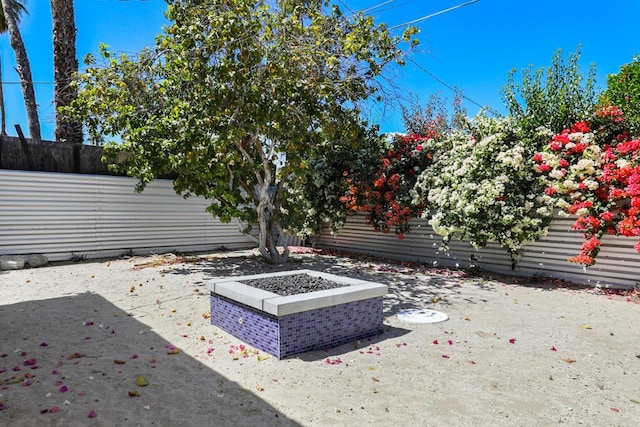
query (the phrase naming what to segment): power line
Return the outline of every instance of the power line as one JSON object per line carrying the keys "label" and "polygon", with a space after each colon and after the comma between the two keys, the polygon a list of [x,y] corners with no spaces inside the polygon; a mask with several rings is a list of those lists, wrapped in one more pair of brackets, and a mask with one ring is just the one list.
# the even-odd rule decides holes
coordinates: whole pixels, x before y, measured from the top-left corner
{"label": "power line", "polygon": [[[2,81],[0,84],[5,85],[15,85],[22,84],[22,82],[10,82]],[[44,81],[46,82],[26,82],[29,84],[55,84],[55,82],[48,82]]]}
{"label": "power line", "polygon": [[[457,88],[453,87],[438,77],[422,66],[412,59],[409,58],[408,61],[412,63],[419,69],[444,86],[451,90],[460,94],[461,98],[465,99],[480,108],[484,108],[487,106],[484,106],[460,92]],[[500,114],[491,108],[488,108],[488,111],[495,115],[499,115]]]}
{"label": "power line", "polygon": [[338,0],[338,2],[344,6],[350,13],[354,14],[357,12],[355,12],[350,8],[349,7],[343,0]]}
{"label": "power line", "polygon": [[387,4],[394,2],[396,0],[387,0],[387,1],[362,10],[359,12],[364,13],[365,13],[378,8]]}
{"label": "power line", "polygon": [[457,9],[477,2],[481,0],[472,0],[467,2],[459,4],[455,6],[439,11],[425,16],[405,23],[390,27],[390,31],[391,30],[406,26],[420,22],[438,15],[443,14],[456,9]]}
{"label": "power line", "polygon": [[[393,9],[398,7],[403,6],[409,3],[416,1],[417,0],[408,0],[401,3],[389,6],[378,11],[378,12],[382,12]],[[396,0],[391,0],[394,1]]]}

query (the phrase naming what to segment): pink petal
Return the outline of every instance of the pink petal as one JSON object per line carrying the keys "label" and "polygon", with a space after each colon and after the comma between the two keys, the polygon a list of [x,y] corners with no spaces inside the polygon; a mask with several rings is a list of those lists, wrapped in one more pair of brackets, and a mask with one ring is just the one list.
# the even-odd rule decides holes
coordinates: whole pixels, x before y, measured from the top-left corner
{"label": "pink petal", "polygon": [[557,348],[554,346],[552,346],[550,350],[553,351],[557,351]]}
{"label": "pink petal", "polygon": [[508,341],[512,344],[515,344],[516,340],[515,338],[512,338]]}
{"label": "pink petal", "polygon": [[59,388],[59,392],[64,393],[66,393],[68,391],[68,387],[63,385]]}
{"label": "pink petal", "polygon": [[444,354],[443,353],[442,358],[449,359],[450,357],[448,355]]}
{"label": "pink petal", "polygon": [[89,412],[88,417],[89,418],[96,418],[98,415],[96,411],[93,410]]}
{"label": "pink petal", "polygon": [[438,341],[439,340],[434,340],[432,343],[432,344],[437,345],[439,344]]}
{"label": "pink petal", "polygon": [[39,345],[42,347],[47,347],[48,345],[48,343],[44,342],[43,342]]}
{"label": "pink petal", "polygon": [[27,360],[26,359],[23,363],[23,366],[31,366],[36,364],[36,359],[32,358]]}

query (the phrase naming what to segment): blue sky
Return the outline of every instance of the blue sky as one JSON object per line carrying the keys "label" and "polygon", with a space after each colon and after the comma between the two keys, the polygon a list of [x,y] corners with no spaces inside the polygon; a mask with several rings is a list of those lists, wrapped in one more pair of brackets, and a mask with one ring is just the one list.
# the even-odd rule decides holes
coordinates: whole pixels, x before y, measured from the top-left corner
{"label": "blue sky", "polygon": [[[513,68],[522,69],[532,64],[535,68],[548,66],[555,51],[560,48],[567,54],[582,46],[581,64],[586,72],[591,63],[596,63],[598,87],[605,88],[607,74],[615,73],[640,52],[637,24],[640,20],[640,0],[618,0],[612,3],[593,0],[480,0],[474,3],[428,19],[419,24],[421,45],[412,57],[420,66],[451,86],[458,86],[468,98],[481,105],[504,111],[499,91],[505,83],[508,71]],[[152,43],[166,21],[163,15],[167,5],[164,0],[76,0],[77,49],[79,58],[90,52],[95,54],[101,41],[117,51],[135,52]],[[52,140],[54,131],[53,80],[50,0],[25,0],[29,14],[22,18],[21,29],[31,64],[40,116],[43,138]],[[394,26],[461,4],[467,0],[393,0],[369,12],[378,20]],[[27,128],[22,95],[14,69],[15,60],[6,34],[0,38],[0,48],[9,134],[15,134],[14,124],[19,123],[26,132]],[[431,94],[439,92],[442,97],[452,100],[452,91],[412,63],[406,66],[393,72],[394,79],[403,94],[413,93],[425,102]],[[402,123],[397,108],[372,108],[370,121],[381,125],[381,131],[402,131]],[[339,5],[356,11],[385,3],[385,0],[335,0]],[[470,115],[474,115],[480,108],[466,100],[465,105]]]}

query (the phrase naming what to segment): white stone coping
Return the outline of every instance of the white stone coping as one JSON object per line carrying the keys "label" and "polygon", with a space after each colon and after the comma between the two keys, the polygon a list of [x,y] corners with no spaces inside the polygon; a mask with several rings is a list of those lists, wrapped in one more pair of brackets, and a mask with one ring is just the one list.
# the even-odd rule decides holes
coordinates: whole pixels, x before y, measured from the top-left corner
{"label": "white stone coping", "polygon": [[[331,274],[313,270],[293,270],[289,271],[206,280],[206,287],[212,294],[217,294],[276,316],[280,316],[367,299],[383,296],[388,293],[388,286],[378,283]],[[246,285],[239,282],[250,280],[298,274],[306,274],[339,283],[348,285],[343,287],[300,294],[288,296],[283,296]]]}

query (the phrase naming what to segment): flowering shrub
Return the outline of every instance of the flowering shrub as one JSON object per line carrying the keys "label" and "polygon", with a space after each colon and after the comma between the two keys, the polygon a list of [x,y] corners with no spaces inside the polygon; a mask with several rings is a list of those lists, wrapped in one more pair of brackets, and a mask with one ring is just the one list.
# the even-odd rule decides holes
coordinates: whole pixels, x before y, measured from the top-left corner
{"label": "flowering shrub", "polygon": [[[306,208],[300,210],[304,215],[300,218],[293,218],[292,224],[297,224],[295,228],[288,223],[284,224],[289,230],[304,236],[319,234],[322,225],[329,225],[333,233],[337,233],[346,221],[347,211],[344,202],[339,199],[349,191],[349,182],[355,177],[371,177],[377,165],[379,154],[384,148],[385,143],[379,135],[377,128],[363,128],[362,132],[356,137],[354,144],[340,143],[334,143],[330,149],[311,157],[307,165],[300,165],[307,168],[304,184],[299,186],[301,190],[294,193],[291,189],[286,188],[288,204]],[[291,217],[291,212],[286,212],[286,216]]]}
{"label": "flowering shrub", "polygon": [[393,229],[401,240],[409,229],[409,221],[419,216],[423,209],[422,205],[412,205],[410,192],[415,183],[418,173],[426,168],[433,156],[428,147],[430,138],[413,135],[398,135],[393,137],[392,146],[379,157],[379,165],[372,175],[368,175],[354,171],[347,176],[348,192],[340,200],[347,205],[348,213],[365,212],[368,223],[373,226],[375,230],[387,233]]}
{"label": "flowering shrub", "polygon": [[511,118],[493,119],[481,114],[468,123],[468,131],[457,130],[449,133],[438,147],[433,166],[424,171],[418,178],[414,191],[414,203],[429,205],[423,216],[429,219],[434,231],[443,236],[445,246],[451,238],[470,241],[473,246],[482,247],[489,241],[496,241],[509,251],[514,262],[518,260],[518,250],[524,243],[532,241],[545,234],[552,217],[552,198],[543,193],[543,180],[534,172],[531,158],[536,150],[536,139],[522,137],[519,128]]}
{"label": "flowering shrub", "polygon": [[[578,217],[572,228],[583,231],[585,240],[580,253],[568,260],[587,266],[594,265],[600,248],[602,235],[608,234],[639,237],[640,231],[640,138],[633,139],[626,130],[622,111],[613,105],[598,110],[591,120],[576,123],[570,128],[553,137],[544,151],[534,156],[535,170],[547,178],[545,193],[553,198],[562,215],[574,215]],[[640,253],[640,242],[633,247]]]}
{"label": "flowering shrub", "polygon": [[457,126],[465,113],[461,105],[461,96],[457,91],[453,103],[453,114],[449,117],[446,107],[438,95],[432,95],[424,110],[416,103],[410,108],[403,108],[403,117],[407,134],[393,136],[389,144],[374,161],[373,168],[352,169],[350,174],[346,175],[348,190],[341,200],[347,207],[349,214],[365,211],[367,223],[377,231],[387,233],[393,229],[399,238],[403,239],[406,232],[410,231],[409,221],[420,216],[424,208],[424,203],[413,203],[412,192],[419,174],[431,165],[436,147],[446,133]]}

